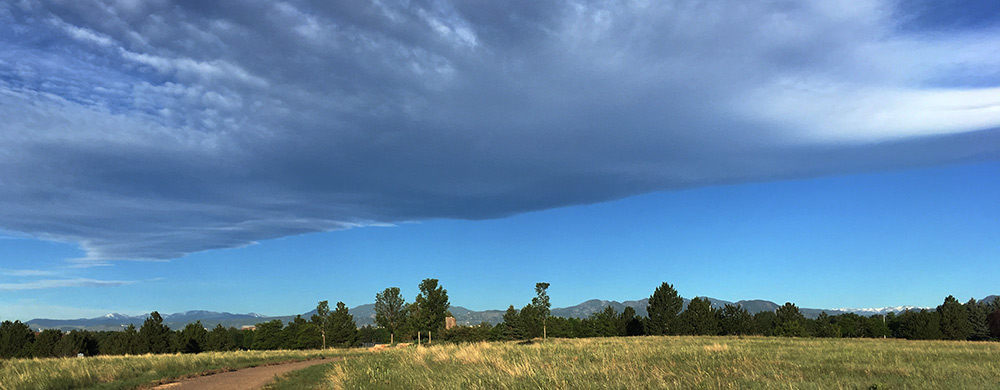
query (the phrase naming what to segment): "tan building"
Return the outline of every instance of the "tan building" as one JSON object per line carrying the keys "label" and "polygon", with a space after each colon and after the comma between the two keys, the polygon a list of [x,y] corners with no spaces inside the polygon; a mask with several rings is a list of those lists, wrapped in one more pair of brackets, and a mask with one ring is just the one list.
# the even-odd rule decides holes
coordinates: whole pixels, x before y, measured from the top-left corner
{"label": "tan building", "polygon": [[457,322],[455,318],[453,317],[446,317],[445,320],[445,330],[450,329],[457,326]]}

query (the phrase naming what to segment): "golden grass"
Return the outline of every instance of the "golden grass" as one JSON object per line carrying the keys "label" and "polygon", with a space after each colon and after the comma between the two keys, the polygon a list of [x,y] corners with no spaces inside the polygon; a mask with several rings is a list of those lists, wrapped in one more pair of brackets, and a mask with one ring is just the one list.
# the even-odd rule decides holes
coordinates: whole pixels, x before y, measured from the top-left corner
{"label": "golden grass", "polygon": [[572,340],[555,339],[523,345],[515,343],[478,343],[389,350],[337,363],[331,366],[327,379],[331,388],[500,389],[544,388],[569,389],[606,388],[623,389],[663,388],[688,389],[862,389],[874,388],[939,389],[1000,389],[1000,343],[863,339],[805,339],[750,337],[633,337]]}
{"label": "golden grass", "polygon": [[65,389],[90,387],[111,388],[132,388],[139,385],[157,382],[164,379],[191,376],[208,371],[222,371],[281,361],[302,360],[327,356],[342,356],[353,352],[332,350],[314,351],[252,351],[212,352],[196,354],[173,354],[126,356],[103,356],[80,358],[13,359],[0,361],[0,390],[41,389]]}

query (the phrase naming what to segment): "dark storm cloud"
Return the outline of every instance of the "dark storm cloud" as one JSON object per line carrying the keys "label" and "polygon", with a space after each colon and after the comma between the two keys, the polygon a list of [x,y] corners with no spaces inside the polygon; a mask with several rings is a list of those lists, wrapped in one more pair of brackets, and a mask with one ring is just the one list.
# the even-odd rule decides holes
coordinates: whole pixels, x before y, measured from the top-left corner
{"label": "dark storm cloud", "polygon": [[998,25],[987,20],[973,29],[915,34],[910,9],[895,8],[895,2],[584,2],[453,4],[446,2],[229,2],[171,1],[21,2],[0,6],[0,166],[0,229],[82,245],[89,261],[175,258],[194,251],[231,247],[294,234],[431,218],[494,218],[532,210],[604,201],[656,190],[993,159],[1000,155],[1000,89],[989,74],[977,79],[978,69],[1000,69]]}

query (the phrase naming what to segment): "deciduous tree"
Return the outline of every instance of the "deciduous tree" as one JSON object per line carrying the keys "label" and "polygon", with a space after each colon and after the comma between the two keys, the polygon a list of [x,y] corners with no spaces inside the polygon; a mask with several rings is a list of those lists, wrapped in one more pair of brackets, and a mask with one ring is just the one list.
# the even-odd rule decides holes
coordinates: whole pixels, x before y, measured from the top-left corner
{"label": "deciduous tree", "polygon": [[327,329],[329,328],[330,320],[330,311],[328,301],[324,300],[319,302],[317,306],[317,314],[314,314],[311,318],[312,321],[320,330],[322,342],[322,348],[326,350],[327,344]]}
{"label": "deciduous tree", "polygon": [[402,296],[398,287],[390,287],[376,294],[375,309],[376,323],[387,330],[390,335],[390,343],[394,343],[394,336],[396,331],[406,322],[407,310],[407,306]]}
{"label": "deciduous tree", "polygon": [[444,323],[450,304],[448,299],[447,290],[438,285],[438,280],[430,278],[422,281],[419,285],[420,292],[416,297],[415,302],[416,312],[411,314],[414,318],[414,324],[417,331],[437,331],[444,328]]}

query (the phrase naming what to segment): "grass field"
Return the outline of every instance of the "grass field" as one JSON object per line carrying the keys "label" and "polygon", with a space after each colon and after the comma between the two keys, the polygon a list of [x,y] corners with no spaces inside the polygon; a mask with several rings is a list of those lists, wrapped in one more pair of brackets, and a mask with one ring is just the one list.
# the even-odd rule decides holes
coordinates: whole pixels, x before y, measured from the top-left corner
{"label": "grass field", "polygon": [[360,350],[306,351],[254,351],[214,352],[195,354],[179,354],[124,356],[102,356],[83,358],[60,358],[0,360],[0,390],[46,389],[130,389],[157,383],[162,380],[188,377],[211,371],[223,371],[277,362],[359,354]]}
{"label": "grass field", "polygon": [[[989,342],[920,341],[869,339],[809,339],[746,337],[636,337],[566,340],[562,339],[528,344],[504,343],[484,343],[389,350],[317,367],[309,375],[313,382],[302,380],[287,388],[476,389],[633,389],[640,388],[711,389],[1000,389],[1000,343]],[[327,370],[322,381],[316,370]],[[294,374],[288,381],[297,380]]]}

